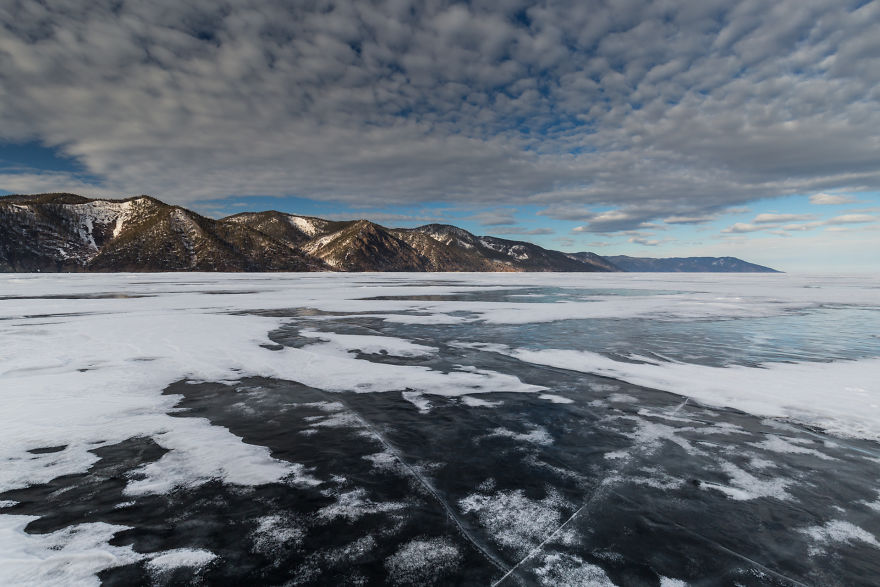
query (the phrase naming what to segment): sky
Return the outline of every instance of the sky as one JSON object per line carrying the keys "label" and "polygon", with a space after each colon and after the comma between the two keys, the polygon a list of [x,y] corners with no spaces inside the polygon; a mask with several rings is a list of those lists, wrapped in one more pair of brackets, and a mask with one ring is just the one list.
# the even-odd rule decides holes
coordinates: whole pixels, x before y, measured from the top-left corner
{"label": "sky", "polygon": [[735,256],[788,271],[880,271],[880,1],[808,0],[593,1],[339,1],[214,0],[130,2],[122,0],[4,0],[0,10],[0,193],[71,192],[99,198],[145,194],[213,216],[268,209],[334,218],[368,218],[385,225],[408,227],[433,222],[452,223],[476,233],[529,241],[554,249],[640,256]]}

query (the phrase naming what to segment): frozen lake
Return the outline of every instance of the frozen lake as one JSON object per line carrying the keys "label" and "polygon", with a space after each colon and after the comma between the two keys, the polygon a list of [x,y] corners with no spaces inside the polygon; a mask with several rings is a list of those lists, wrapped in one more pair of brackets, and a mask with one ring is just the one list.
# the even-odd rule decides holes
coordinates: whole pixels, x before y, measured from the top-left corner
{"label": "frozen lake", "polygon": [[874,585],[880,574],[880,277],[742,274],[182,274],[0,275],[0,584],[133,584],[656,585]]}

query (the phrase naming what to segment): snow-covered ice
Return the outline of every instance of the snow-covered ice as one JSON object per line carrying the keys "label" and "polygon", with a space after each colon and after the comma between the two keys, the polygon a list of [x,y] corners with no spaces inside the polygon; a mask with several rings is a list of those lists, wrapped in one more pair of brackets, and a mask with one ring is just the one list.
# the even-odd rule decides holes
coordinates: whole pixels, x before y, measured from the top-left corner
{"label": "snow-covered ice", "polygon": [[[526,274],[164,274],[66,275],[0,275],[0,582],[15,584],[96,584],[98,573],[135,565],[154,578],[223,571],[226,555],[215,543],[164,546],[145,551],[110,544],[122,532],[137,532],[137,522],[63,521],[43,507],[102,481],[92,473],[120,456],[106,456],[127,441],[156,449],[156,456],[119,469],[119,496],[106,508],[120,517],[139,510],[143,499],[175,501],[181,495],[227,507],[254,494],[255,513],[242,528],[243,549],[278,563],[312,542],[327,527],[345,525],[353,534],[305,556],[293,575],[305,579],[357,559],[394,582],[461,572],[477,559],[487,564],[486,583],[510,571],[546,584],[583,581],[612,584],[621,559],[605,560],[582,546],[602,535],[596,519],[614,510],[608,503],[685,504],[791,515],[804,550],[818,561],[813,574],[836,549],[877,548],[877,493],[865,479],[875,479],[880,456],[880,341],[877,337],[880,280],[875,276]],[[429,510],[452,532],[446,537],[394,533]],[[823,466],[846,472],[829,503],[802,505],[813,493],[822,494]],[[274,500],[300,492],[308,496],[309,513],[273,509]],[[684,570],[672,565],[656,578],[664,584],[686,584]],[[127,211],[122,209],[94,215],[94,222],[124,224]],[[808,508],[827,508],[813,521],[797,517]],[[638,333],[617,345],[617,327]],[[569,516],[589,504],[589,508],[561,531]],[[332,470],[340,462],[360,470]],[[797,323],[797,338],[785,330]]]}

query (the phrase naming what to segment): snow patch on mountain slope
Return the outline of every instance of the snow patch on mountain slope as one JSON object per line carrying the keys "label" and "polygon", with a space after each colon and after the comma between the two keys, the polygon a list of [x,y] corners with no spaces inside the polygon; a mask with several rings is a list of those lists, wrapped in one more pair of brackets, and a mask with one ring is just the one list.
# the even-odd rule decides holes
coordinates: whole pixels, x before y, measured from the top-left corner
{"label": "snow patch on mountain slope", "polygon": [[298,229],[307,235],[312,237],[321,232],[321,228],[319,228],[315,220],[310,218],[292,215],[288,215],[288,219],[291,225]]}
{"label": "snow patch on mountain slope", "polygon": [[81,241],[97,252],[98,247],[94,239],[94,235],[96,227],[113,225],[113,237],[119,236],[125,224],[132,216],[133,201],[118,202],[102,201],[94,201],[81,204],[72,204],[67,206],[78,218],[78,230]]}

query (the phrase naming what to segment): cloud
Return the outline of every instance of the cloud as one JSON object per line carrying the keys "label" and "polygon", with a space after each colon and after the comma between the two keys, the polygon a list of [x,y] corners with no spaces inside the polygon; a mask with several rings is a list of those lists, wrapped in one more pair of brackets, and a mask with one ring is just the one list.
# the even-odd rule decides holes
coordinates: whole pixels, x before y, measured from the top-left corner
{"label": "cloud", "polygon": [[[651,206],[632,206],[600,212],[580,213],[576,218],[588,220],[588,224],[577,227],[572,231],[577,232],[607,233],[624,231],[642,228],[662,229],[666,227],[647,221],[658,216],[655,205]],[[553,214],[557,219],[565,213],[557,215]],[[573,215],[568,219],[576,219]]]}
{"label": "cloud", "polygon": [[546,206],[547,216],[587,223],[590,232],[616,232],[660,219],[696,219],[758,199],[782,195],[880,189],[880,110],[880,72],[874,42],[880,7],[876,1],[859,5],[833,0],[762,0],[733,7],[722,1],[671,4],[634,0],[625,4],[556,0],[527,5],[521,1],[456,3],[407,1],[282,3],[266,0],[226,3],[157,1],[144,3],[62,0],[50,3],[14,2],[0,6],[0,141],[38,141],[78,161],[95,181],[42,173],[0,177],[0,189],[30,192],[54,189],[119,195],[149,193],[182,205],[240,195],[295,196],[326,201],[378,205],[446,201],[478,206]]}
{"label": "cloud", "polygon": [[477,213],[467,218],[478,222],[483,226],[496,226],[513,225],[517,223],[517,221],[513,215],[516,210],[495,210]]}
{"label": "cloud", "polygon": [[788,236],[787,232],[796,231],[808,231],[819,227],[831,225],[857,223],[866,223],[876,221],[876,217],[863,214],[853,214],[840,216],[827,220],[823,220],[800,223],[793,223],[780,225],[780,223],[795,220],[805,220],[815,217],[807,214],[760,214],[750,223],[736,223],[720,231],[726,234],[742,234],[767,230],[772,234]]}
{"label": "cloud", "polygon": [[834,205],[854,203],[858,202],[854,197],[847,195],[819,193],[812,195],[809,199],[810,203],[818,205]]}
{"label": "cloud", "polygon": [[513,227],[494,228],[491,230],[492,234],[509,235],[548,235],[556,233],[553,229],[545,228],[527,229],[523,227],[517,227],[513,226]]}
{"label": "cloud", "polygon": [[593,210],[580,206],[558,205],[554,205],[538,211],[536,215],[545,216],[559,220],[580,221],[588,221],[593,218],[596,214]]}
{"label": "cloud", "polygon": [[703,224],[715,220],[718,215],[713,215],[705,214],[707,215],[689,216],[671,216],[663,219],[663,222],[667,224]]}
{"label": "cloud", "polygon": [[[6,173],[0,172],[0,189],[12,193],[46,193],[69,192],[91,197],[120,197],[120,192],[115,190],[106,188],[86,180],[74,174],[63,172],[45,172],[32,171],[19,173]],[[123,192],[130,195],[140,195],[139,193],[129,192]]]}
{"label": "cloud", "polygon": [[763,213],[758,215],[753,219],[753,223],[758,224],[762,224],[788,222],[810,220],[816,217],[810,214],[789,214],[767,213]]}
{"label": "cloud", "polygon": [[785,224],[780,227],[780,223],[815,218],[811,214],[781,214],[768,213],[757,215],[752,223],[736,223],[720,231],[726,234],[741,234],[774,229],[780,229],[770,233],[779,235],[779,231],[805,231],[824,226],[870,223],[877,221],[878,217],[867,214],[849,214],[837,216],[830,219],[815,221],[799,224]]}
{"label": "cloud", "polygon": [[781,226],[780,229],[783,231],[804,231],[813,229],[822,226],[824,223],[820,221],[811,222],[802,224],[789,224]]}
{"label": "cloud", "polygon": [[878,217],[866,214],[847,214],[834,217],[826,221],[825,224],[830,225],[852,224],[867,223],[878,221]]}
{"label": "cloud", "polygon": [[754,232],[777,227],[779,225],[758,225],[746,223],[736,223],[722,230],[722,233],[728,233],[737,234]]}
{"label": "cloud", "polygon": [[662,243],[658,240],[648,239],[640,237],[631,237],[628,242],[648,246],[656,246]]}

